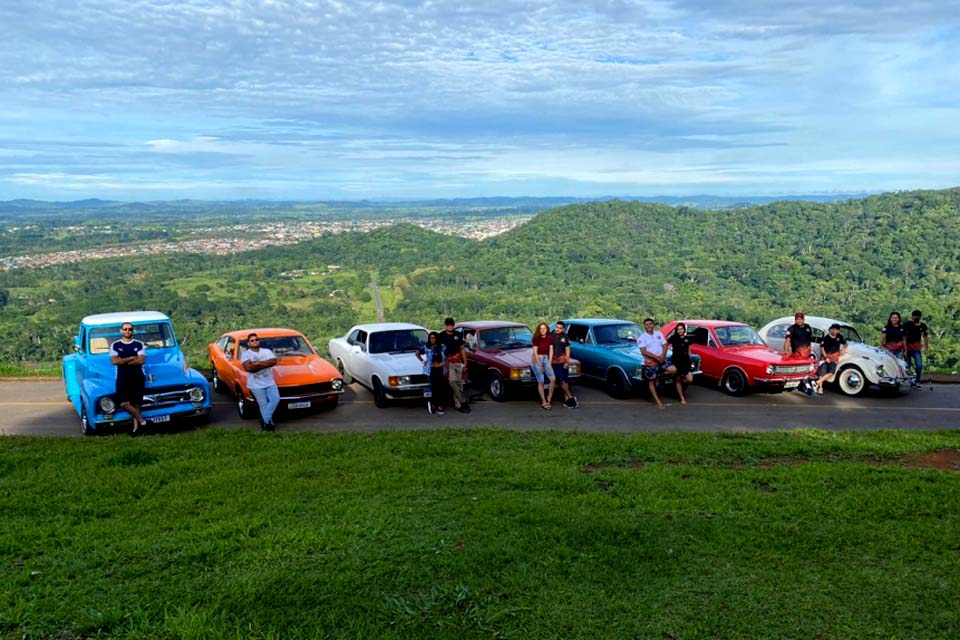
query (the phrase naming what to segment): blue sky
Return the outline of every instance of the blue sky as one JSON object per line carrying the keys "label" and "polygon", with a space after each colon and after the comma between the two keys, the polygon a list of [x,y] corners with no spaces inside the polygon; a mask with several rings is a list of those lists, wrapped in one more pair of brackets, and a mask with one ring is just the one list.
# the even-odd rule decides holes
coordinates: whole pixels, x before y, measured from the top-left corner
{"label": "blue sky", "polygon": [[566,196],[719,194],[758,195],[901,190],[960,186],[960,0],[884,2],[868,1],[693,0],[659,1],[597,0],[558,1],[496,0],[480,3],[311,0],[189,0],[7,0],[0,4],[0,199],[302,199],[420,198],[499,195]]}

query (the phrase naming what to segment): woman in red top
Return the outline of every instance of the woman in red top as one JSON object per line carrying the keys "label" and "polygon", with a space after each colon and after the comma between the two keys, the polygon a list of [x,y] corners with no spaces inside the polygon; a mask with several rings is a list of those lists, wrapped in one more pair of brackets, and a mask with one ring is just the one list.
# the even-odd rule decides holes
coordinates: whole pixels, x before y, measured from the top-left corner
{"label": "woman in red top", "polygon": [[[551,401],[555,386],[555,375],[551,364],[553,357],[553,339],[550,333],[549,327],[546,323],[542,322],[537,325],[532,340],[531,369],[538,382],[538,390],[541,401],[541,407],[545,410],[552,409]],[[549,393],[545,394],[544,386],[545,378],[549,378]]]}
{"label": "woman in red top", "polygon": [[899,312],[895,311],[890,314],[886,326],[883,328],[881,338],[881,346],[893,355],[902,359],[906,356],[904,355],[905,339],[905,329],[901,323],[901,316]]}

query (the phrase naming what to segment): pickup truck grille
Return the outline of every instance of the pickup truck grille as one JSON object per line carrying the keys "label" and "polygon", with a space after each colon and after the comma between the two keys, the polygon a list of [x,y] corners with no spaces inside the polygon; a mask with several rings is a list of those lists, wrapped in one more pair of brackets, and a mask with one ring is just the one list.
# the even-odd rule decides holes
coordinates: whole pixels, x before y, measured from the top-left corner
{"label": "pickup truck grille", "polygon": [[142,409],[150,409],[190,402],[189,393],[189,388],[184,389],[173,389],[147,390],[144,395]]}
{"label": "pickup truck grille", "polygon": [[775,375],[792,375],[806,373],[810,373],[810,366],[806,364],[804,365],[778,366],[774,366],[773,373]]}

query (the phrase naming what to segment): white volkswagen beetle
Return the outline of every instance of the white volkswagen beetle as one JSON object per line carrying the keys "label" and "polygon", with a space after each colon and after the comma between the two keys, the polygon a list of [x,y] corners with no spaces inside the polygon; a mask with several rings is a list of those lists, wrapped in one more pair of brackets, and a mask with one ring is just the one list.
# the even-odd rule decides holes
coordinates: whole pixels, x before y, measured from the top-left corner
{"label": "white volkswagen beetle", "polygon": [[[814,355],[819,358],[821,341],[833,323],[840,325],[840,332],[847,341],[847,351],[839,361],[836,374],[827,382],[834,382],[841,393],[850,396],[862,394],[871,384],[881,388],[897,391],[909,386],[913,379],[907,372],[907,364],[904,360],[894,357],[884,349],[866,344],[855,328],[849,323],[833,319],[807,315],[804,322],[811,326],[814,342],[812,346]],[[759,330],[760,337],[772,348],[782,351],[787,330],[794,322],[792,315],[771,321]]]}
{"label": "white volkswagen beetle", "polygon": [[416,353],[426,342],[428,333],[426,329],[418,325],[405,323],[374,323],[354,326],[346,335],[329,341],[329,351],[331,358],[343,377],[345,385],[355,381],[371,390],[373,394],[375,405],[381,408],[388,406],[390,400],[404,398],[424,398],[430,396],[429,378],[423,372],[423,366],[417,358]]}

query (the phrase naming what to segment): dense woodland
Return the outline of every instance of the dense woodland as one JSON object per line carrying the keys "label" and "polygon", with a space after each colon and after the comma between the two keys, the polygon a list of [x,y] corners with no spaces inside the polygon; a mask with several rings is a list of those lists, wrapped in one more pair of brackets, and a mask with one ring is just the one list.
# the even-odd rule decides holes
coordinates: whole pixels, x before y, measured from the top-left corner
{"label": "dense woodland", "polygon": [[413,321],[437,328],[446,314],[462,318],[510,318],[532,323],[566,316],[655,317],[663,322],[683,316],[741,320],[756,325],[797,310],[849,320],[871,341],[879,342],[879,331],[891,310],[922,309],[932,330],[931,362],[937,369],[956,369],[960,348],[960,189],[892,194],[834,203],[787,202],[723,211],[619,201],[569,205],[545,211],[525,225],[494,239],[479,242],[435,234],[409,224],[370,232],[326,236],[300,244],[220,257],[181,255],[99,260],[38,270],[0,272],[0,324],[6,339],[0,346],[0,359],[13,367],[55,363],[69,348],[78,319],[86,314],[129,309],[152,309],[171,314],[193,364],[205,365],[205,344],[229,328],[283,325],[302,329],[324,352],[327,338],[345,332],[352,323],[376,319],[369,284],[376,277],[389,320]]}

